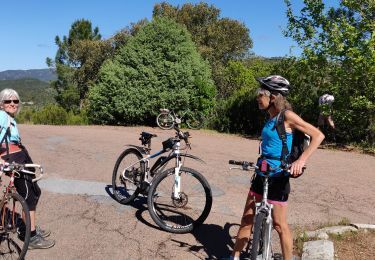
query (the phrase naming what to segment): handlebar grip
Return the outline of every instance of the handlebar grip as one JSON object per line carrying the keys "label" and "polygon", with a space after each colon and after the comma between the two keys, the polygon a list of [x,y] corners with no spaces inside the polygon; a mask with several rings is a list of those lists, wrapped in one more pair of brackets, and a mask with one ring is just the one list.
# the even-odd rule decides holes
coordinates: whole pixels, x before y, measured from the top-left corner
{"label": "handlebar grip", "polygon": [[306,168],[306,166],[304,166],[303,168],[302,166],[302,171],[300,175],[296,176],[291,175],[290,173],[290,169],[288,170],[289,174],[289,177],[295,179],[301,177],[303,175]]}
{"label": "handlebar grip", "polygon": [[245,166],[245,165],[249,166],[253,166],[253,163],[245,161],[241,161],[229,160],[229,164],[238,165],[240,165]]}

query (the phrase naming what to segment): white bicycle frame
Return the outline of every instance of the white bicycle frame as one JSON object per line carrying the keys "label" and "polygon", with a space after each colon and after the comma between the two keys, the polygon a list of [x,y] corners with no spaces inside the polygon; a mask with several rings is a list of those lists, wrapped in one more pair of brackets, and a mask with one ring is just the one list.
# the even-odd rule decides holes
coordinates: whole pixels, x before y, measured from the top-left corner
{"label": "white bicycle frame", "polygon": [[[170,156],[174,154],[176,155],[175,172],[175,180],[173,193],[174,199],[179,199],[180,197],[181,181],[180,174],[180,170],[183,164],[182,163],[180,159],[180,141],[178,141],[173,145],[173,149],[169,155]],[[125,174],[126,170],[127,170],[140,162],[144,162],[145,166],[145,172],[144,179],[141,181],[149,183],[150,185],[151,181],[149,179],[150,174],[150,170],[149,163],[150,159],[154,158],[165,152],[164,150],[161,150],[152,155],[148,155],[132,164],[123,170],[121,174],[123,178],[128,180],[132,182],[132,180],[126,177]]]}

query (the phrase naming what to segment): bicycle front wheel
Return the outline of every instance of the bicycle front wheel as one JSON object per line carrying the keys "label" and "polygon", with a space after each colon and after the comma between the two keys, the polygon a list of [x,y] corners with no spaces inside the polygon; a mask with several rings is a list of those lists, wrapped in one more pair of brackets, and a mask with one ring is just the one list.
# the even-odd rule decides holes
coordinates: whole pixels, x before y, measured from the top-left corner
{"label": "bicycle front wheel", "polygon": [[172,129],[174,125],[174,117],[169,113],[162,113],[158,115],[156,121],[157,124],[161,129],[166,130]]}
{"label": "bicycle front wheel", "polygon": [[191,129],[199,129],[203,127],[204,121],[205,120],[204,117],[203,113],[199,111],[194,111],[196,112],[190,112],[186,119],[186,122],[187,126]]}
{"label": "bicycle front wheel", "polygon": [[30,239],[31,228],[30,215],[29,209],[23,197],[16,193],[9,193],[5,195],[4,202],[3,200],[0,215],[0,258],[9,259],[24,259],[27,252]]}
{"label": "bicycle front wheel", "polygon": [[271,237],[272,223],[267,223],[267,216],[265,212],[260,211],[257,215],[255,219],[254,229],[252,242],[251,245],[251,260],[255,260],[259,259],[258,256],[261,256],[261,259],[271,259],[272,255],[271,254]]}
{"label": "bicycle front wheel", "polygon": [[112,182],[113,193],[117,201],[122,204],[126,204],[132,201],[136,198],[140,191],[140,186],[144,176],[144,169],[142,161],[141,163],[142,156],[140,152],[133,148],[129,148],[122,153],[117,160],[113,171]]}
{"label": "bicycle front wheel", "polygon": [[151,217],[159,227],[166,231],[174,233],[186,233],[191,231],[196,227],[203,223],[208,216],[212,205],[212,196],[211,189],[206,179],[198,172],[192,169],[184,167],[181,167],[180,172],[180,187],[179,198],[174,198],[175,172],[174,167],[163,172],[154,179],[150,187],[148,198],[148,207]]}

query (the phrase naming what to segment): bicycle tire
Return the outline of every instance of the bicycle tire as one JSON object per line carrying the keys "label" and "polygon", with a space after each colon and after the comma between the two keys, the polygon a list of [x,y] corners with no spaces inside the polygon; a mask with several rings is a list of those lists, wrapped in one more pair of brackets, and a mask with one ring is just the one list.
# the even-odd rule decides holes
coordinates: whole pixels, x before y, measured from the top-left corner
{"label": "bicycle tire", "polygon": [[[133,148],[129,148],[122,152],[118,158],[115,164],[112,177],[112,186],[113,194],[117,201],[122,204],[126,204],[134,200],[138,195],[140,191],[140,186],[144,176],[144,168],[142,162],[135,163],[138,161],[142,159],[142,154],[137,150]],[[126,170],[125,175],[128,178],[123,178],[122,172]],[[131,164],[137,163],[134,165]]]}
{"label": "bicycle tire", "polygon": [[265,212],[261,211],[256,215],[253,231],[253,237],[251,245],[251,249],[250,258],[252,260],[257,260],[258,255],[262,255],[263,258],[264,239],[265,225],[267,225],[266,220],[267,217]]}
{"label": "bicycle tire", "polygon": [[[8,259],[24,259],[27,252],[30,240],[31,228],[30,212],[26,202],[24,198],[17,193],[10,193],[6,194],[1,206],[0,219],[1,226],[0,229],[0,243],[1,257]],[[19,238],[22,233],[22,240]],[[14,241],[19,241],[20,244],[18,244]],[[21,234],[20,230],[24,230]],[[22,216],[25,216],[23,221]]]}
{"label": "bicycle tire", "polygon": [[186,117],[186,122],[187,126],[191,129],[195,129],[196,130],[202,128],[204,123],[205,118],[203,113],[199,111],[194,111],[196,112],[190,112],[187,118]]}
{"label": "bicycle tire", "polygon": [[[206,179],[198,172],[192,169],[184,167],[180,167],[181,185],[181,192],[182,200],[180,201],[174,200],[171,195],[172,194],[175,181],[175,169],[173,168],[166,170],[155,177],[150,187],[148,198],[148,209],[152,218],[159,227],[168,232],[175,233],[186,233],[190,232],[205,221],[209,214],[212,206],[212,194],[211,189]],[[196,196],[197,191],[202,196]]]}
{"label": "bicycle tire", "polygon": [[157,126],[164,130],[168,130],[173,128],[174,124],[174,117],[170,114],[172,113],[161,113],[157,116],[156,120]]}

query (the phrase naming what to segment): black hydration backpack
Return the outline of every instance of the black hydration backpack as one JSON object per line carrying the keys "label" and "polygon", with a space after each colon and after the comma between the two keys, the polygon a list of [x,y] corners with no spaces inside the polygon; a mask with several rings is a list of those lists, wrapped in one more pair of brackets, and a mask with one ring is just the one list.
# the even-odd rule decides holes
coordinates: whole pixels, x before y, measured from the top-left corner
{"label": "black hydration backpack", "polygon": [[292,147],[290,153],[287,146],[286,135],[286,131],[284,123],[285,119],[285,111],[287,110],[283,110],[277,115],[276,123],[275,127],[279,136],[282,141],[282,146],[283,144],[281,158],[282,166],[286,166],[296,161],[308,146],[310,142],[310,137],[302,132],[296,129],[294,130],[293,137]]}

